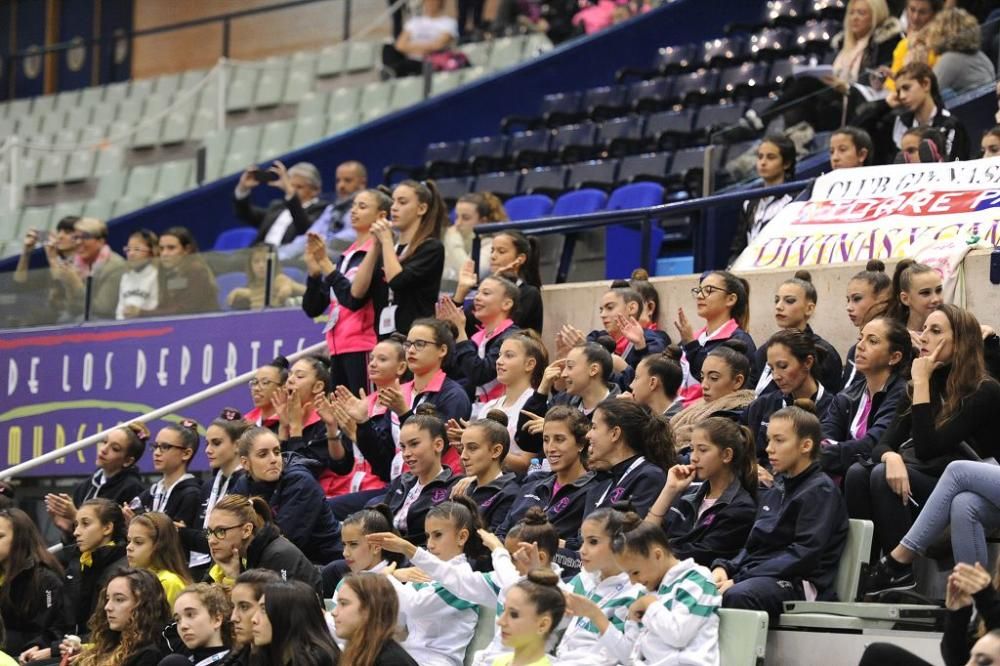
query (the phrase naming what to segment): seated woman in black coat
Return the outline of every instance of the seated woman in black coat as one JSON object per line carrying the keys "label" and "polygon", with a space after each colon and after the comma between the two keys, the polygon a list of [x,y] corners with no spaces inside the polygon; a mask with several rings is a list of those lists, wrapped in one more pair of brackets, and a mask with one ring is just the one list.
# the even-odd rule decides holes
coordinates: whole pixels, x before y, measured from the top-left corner
{"label": "seated woman in black coat", "polygon": [[758,485],[754,449],[751,430],[729,418],[716,416],[705,419],[694,428],[691,438],[691,463],[686,465],[676,465],[668,471],[666,484],[646,517],[645,521],[662,526],[670,541],[671,549],[678,559],[692,558],[699,564],[709,567],[715,559],[734,557],[743,546],[753,524],[757,508],[755,499]]}
{"label": "seated woman in black coat", "polygon": [[399,612],[399,599],[392,585],[384,575],[374,573],[362,572],[349,575],[337,589],[337,603],[333,611],[337,637],[347,642],[342,655],[343,663],[358,666],[417,666],[417,662],[395,641],[396,623]]}

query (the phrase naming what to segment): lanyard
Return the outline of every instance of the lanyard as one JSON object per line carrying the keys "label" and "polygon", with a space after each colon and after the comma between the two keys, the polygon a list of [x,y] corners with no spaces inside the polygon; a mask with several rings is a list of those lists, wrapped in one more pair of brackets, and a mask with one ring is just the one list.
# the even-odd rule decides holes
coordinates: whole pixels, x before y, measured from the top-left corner
{"label": "lanyard", "polygon": [[200,661],[194,666],[208,666],[222,660],[224,658],[229,654],[229,650],[225,650]]}
{"label": "lanyard", "polygon": [[639,456],[626,470],[616,482],[612,480],[612,481],[602,494],[596,505],[600,506],[604,501],[613,486],[619,486],[624,481],[626,477],[643,463],[645,462],[645,456]]}
{"label": "lanyard", "polygon": [[190,474],[185,474],[172,485],[164,492],[163,481],[157,482],[154,486],[152,494],[152,511],[166,513],[165,509],[173,490],[183,481],[194,476]]}
{"label": "lanyard", "polygon": [[226,495],[233,475],[225,476],[220,471],[215,477],[206,508],[204,523],[203,527],[207,527],[209,515],[220,497]]}

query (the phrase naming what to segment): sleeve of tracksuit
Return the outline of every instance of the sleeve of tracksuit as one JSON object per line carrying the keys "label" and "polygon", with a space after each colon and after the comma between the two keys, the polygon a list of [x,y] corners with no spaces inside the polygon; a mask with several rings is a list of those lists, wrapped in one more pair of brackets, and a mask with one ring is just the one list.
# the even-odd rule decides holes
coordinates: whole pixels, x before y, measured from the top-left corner
{"label": "sleeve of tracksuit", "polygon": [[662,353],[665,348],[664,340],[659,336],[655,335],[652,331],[644,330],[644,337],[646,345],[642,350],[633,348],[624,359],[629,366],[634,370],[641,360],[647,356]]}
{"label": "sleeve of tracksuit", "polygon": [[831,474],[844,474],[847,470],[859,457],[867,458],[895,419],[897,400],[885,399],[872,419],[864,436],[857,438],[850,438],[849,428],[852,417],[849,399],[841,393],[834,400],[823,419],[822,430],[824,438],[834,440],[834,444],[823,446],[821,460],[824,471]]}
{"label": "sleeve of tracksuit", "polygon": [[[391,430],[375,425],[374,420],[370,420],[357,426],[357,439],[355,443],[365,459],[372,468],[374,474],[386,482],[390,481],[392,460],[395,456],[395,444],[392,438]],[[345,448],[350,444],[350,440],[345,436],[343,438]]]}
{"label": "sleeve of tracksuit", "polygon": [[416,553],[411,561],[414,566],[418,567],[453,594],[463,600],[485,606],[493,606],[497,603],[499,591],[489,580],[486,576],[467,567],[455,566],[448,562],[443,561],[422,548],[418,548]]}
{"label": "sleeve of tracksuit", "polygon": [[307,277],[306,286],[306,290],[303,296],[302,305],[303,312],[310,317],[317,317],[324,313],[330,304],[329,292],[329,288],[324,278],[311,275]]}
{"label": "sleeve of tracksuit", "polygon": [[275,521],[279,527],[283,536],[301,549],[311,541],[314,526],[320,517],[317,507],[325,508],[326,498],[321,488],[308,471],[302,470],[289,479],[291,488],[286,487],[285,499],[276,510]]}
{"label": "sleeve of tracksuit", "polygon": [[897,452],[902,444],[911,437],[912,425],[912,415],[909,408],[911,404],[909,397],[902,395],[898,403],[895,415],[891,423],[871,452],[871,460],[875,463],[879,463],[884,454],[890,452]]}
{"label": "sleeve of tracksuit", "polygon": [[692,558],[700,564],[709,564],[717,557],[737,554],[745,543],[754,523],[756,515],[755,506],[727,506],[716,514],[710,528],[699,541],[675,544],[670,545],[677,559]]}
{"label": "sleeve of tracksuit", "polygon": [[496,363],[500,353],[500,344],[488,344],[483,358],[479,358],[477,345],[471,340],[466,340],[456,344],[452,368],[463,378],[468,390],[475,395],[475,389],[497,379]]}
{"label": "sleeve of tracksuit", "polygon": [[674,648],[681,649],[689,645],[696,635],[704,629],[708,623],[716,621],[718,609],[721,605],[721,596],[716,589],[712,592],[706,591],[708,586],[714,587],[711,580],[704,580],[705,588],[690,578],[685,578],[678,582],[679,587],[672,599],[670,608],[663,599],[651,604],[643,616],[641,624],[659,639]]}
{"label": "sleeve of tracksuit", "polygon": [[[968,662],[970,655],[970,642],[969,629],[973,605],[947,613],[945,617],[945,625],[940,647],[943,660],[946,666],[963,666]],[[1000,600],[995,589],[992,584],[973,596],[974,606],[984,623],[987,632],[1000,627]]]}
{"label": "sleeve of tracksuit", "polygon": [[[518,427],[515,436],[515,440],[519,448],[530,453],[543,454],[542,433],[534,435],[524,430],[524,426],[530,418],[521,413],[518,418]],[[522,412],[528,412],[544,418],[547,409],[548,397],[534,392],[522,408]]]}
{"label": "sleeve of tracksuit", "polygon": [[202,499],[200,486],[189,486],[180,498],[179,502],[171,517],[174,522],[184,522],[185,525],[196,525],[200,511]]}

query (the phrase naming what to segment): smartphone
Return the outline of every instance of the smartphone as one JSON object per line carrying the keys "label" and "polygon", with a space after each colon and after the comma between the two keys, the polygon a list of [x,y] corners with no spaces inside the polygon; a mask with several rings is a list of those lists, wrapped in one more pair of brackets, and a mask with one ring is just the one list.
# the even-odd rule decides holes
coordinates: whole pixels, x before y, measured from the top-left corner
{"label": "smartphone", "polygon": [[263,169],[255,169],[252,173],[257,181],[261,183],[267,183],[277,181],[279,178],[278,174],[272,171]]}

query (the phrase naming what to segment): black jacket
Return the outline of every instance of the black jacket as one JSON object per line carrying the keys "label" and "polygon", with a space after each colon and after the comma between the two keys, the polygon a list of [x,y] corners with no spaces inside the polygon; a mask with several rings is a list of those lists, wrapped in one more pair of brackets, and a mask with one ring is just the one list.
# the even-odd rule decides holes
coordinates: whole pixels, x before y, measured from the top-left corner
{"label": "black jacket", "polygon": [[855,362],[856,344],[854,344],[848,350],[843,368],[842,379],[842,383],[843,390],[856,385],[865,381],[864,376],[856,370]]}
{"label": "black jacket", "polygon": [[311,471],[318,478],[325,470],[329,470],[336,474],[342,475],[351,473],[354,465],[353,450],[347,448],[347,455],[338,460],[333,460],[330,456],[327,441],[327,430],[325,422],[318,420],[305,426],[301,435],[281,441],[282,451],[286,453],[293,453],[319,464],[310,466]]}
{"label": "black jacket", "polygon": [[477,389],[495,381],[497,376],[496,363],[499,357],[501,346],[506,339],[521,332],[519,327],[513,325],[486,341],[484,357],[480,357],[477,344],[470,339],[456,344],[451,363],[451,370],[448,375],[460,384],[465,390],[470,399],[474,400],[477,395]]}
{"label": "black jacket", "polygon": [[[969,629],[972,617],[973,604],[948,613],[945,617],[945,626],[940,647],[945,666],[963,666],[969,661],[972,643],[970,642]],[[974,605],[979,617],[984,623],[986,632],[990,632],[1000,627],[1000,599],[995,588],[992,584],[973,596]]]}
{"label": "black jacket", "polygon": [[899,402],[906,392],[906,382],[898,373],[892,375],[885,387],[873,396],[870,410],[867,419],[867,429],[865,435],[855,439],[851,434],[850,429],[868,387],[865,382],[850,387],[835,396],[822,420],[822,432],[824,440],[821,461],[824,471],[832,475],[844,475],[852,464],[860,460],[868,460],[873,448],[894,420]]}
{"label": "black jacket", "polygon": [[[70,547],[72,558],[67,569],[64,590],[66,597],[66,605],[71,632],[84,638],[89,634],[87,623],[97,604],[99,591],[118,570],[126,567],[125,543],[100,548],[92,553],[92,566],[82,568],[79,559],[79,551],[75,545]],[[59,637],[54,643],[56,647],[54,654],[58,654]]]}
{"label": "black jacket", "polygon": [[[748,405],[742,416],[744,424],[748,426],[754,434],[754,441],[759,464],[769,469],[770,467],[766,452],[767,442],[767,428],[770,417],[773,413],[784,407],[791,405],[794,401],[791,396],[775,391],[760,396]],[[816,415],[822,421],[834,397],[833,393],[820,384],[819,392],[811,397],[816,406]]]}
{"label": "black jacket", "polygon": [[514,440],[518,447],[523,451],[536,454],[540,457],[544,457],[542,433],[533,435],[524,430],[524,426],[530,419],[524,412],[544,416],[547,410],[549,397],[536,392],[526,401],[518,418],[518,422]]}
{"label": "black jacket", "polygon": [[[435,317],[435,304],[439,296],[441,277],[444,266],[444,247],[441,241],[435,238],[429,238],[421,243],[414,253],[402,263],[403,271],[390,281],[385,280],[381,258],[377,261],[368,294],[374,304],[377,323],[383,310],[389,303],[389,292],[391,288],[394,303],[397,307],[395,318],[395,330],[405,334],[417,318]],[[400,246],[399,253],[404,250]]]}
{"label": "black jacket", "polygon": [[[218,472],[202,482],[201,493],[201,502],[195,523],[188,523],[186,527],[178,529],[182,545],[190,552],[208,553],[208,542],[203,529],[208,510],[208,505],[214,483],[219,472]],[[220,489],[225,491],[220,493],[216,501],[224,496],[246,473],[242,468],[237,468],[230,477],[227,486],[224,482]]]}
{"label": "black jacket", "polygon": [[[627,350],[623,358],[628,365],[634,370],[641,360],[647,356],[662,353],[670,343],[669,337],[664,331],[643,329],[646,346],[641,350],[635,349],[630,343],[626,349]],[[589,342],[596,342],[600,337],[610,335],[604,330],[594,330],[587,334],[586,340]]]}
{"label": "black jacket", "polygon": [[[202,500],[202,484],[197,478],[191,477],[177,482],[170,494],[163,511],[175,522],[183,522],[187,525],[196,525]],[[148,488],[137,497],[142,512],[150,512],[154,510],[153,488]]]}
{"label": "black jacket", "polygon": [[254,243],[263,242],[268,232],[281,213],[287,208],[292,213],[292,223],[288,227],[281,241],[282,245],[290,242],[298,236],[306,233],[313,222],[320,216],[329,203],[319,199],[304,209],[297,196],[272,200],[266,209],[253,205],[249,195],[241,199],[234,196],[233,203],[235,215],[243,222],[258,229],[258,233]]}
{"label": "black jacket", "polygon": [[418,666],[417,662],[407,653],[403,647],[392,639],[384,644],[381,650],[374,661],[374,666]]}
{"label": "black jacket", "polygon": [[[247,549],[245,563],[241,563],[241,571],[257,568],[268,569],[277,573],[284,580],[298,580],[306,583],[321,593],[322,585],[319,569],[290,541],[281,535],[278,526],[273,523],[268,523],[256,532]],[[214,582],[207,573],[204,582]]]}
{"label": "black jacket", "polygon": [[331,290],[338,303],[353,311],[361,309],[369,300],[369,294],[358,300],[351,295],[351,280],[344,274],[359,266],[367,255],[367,251],[359,250],[352,254],[346,266],[341,267],[339,260],[337,264],[338,269],[323,277],[309,276],[306,283],[306,291],[303,296],[302,307],[305,314],[310,317],[317,317],[325,313],[331,303],[330,294]]}
{"label": "black jacket", "polygon": [[609,507],[620,501],[629,501],[639,515],[644,517],[659,495],[666,482],[666,471],[647,460],[640,461],[641,456],[634,456],[617,464],[609,471],[596,473],[596,482],[589,490],[586,500],[584,515],[589,515],[594,509]]}
{"label": "black jacket", "polygon": [[0,605],[0,611],[6,631],[5,651],[12,655],[16,655],[33,646],[44,647],[61,640],[66,631],[66,599],[63,576],[46,566],[29,559],[26,563],[26,568],[4,581],[4,587],[9,588],[10,604]]}
{"label": "black jacket", "polygon": [[294,544],[312,561],[324,564],[339,558],[342,552],[342,545],[340,535],[341,527],[326,502],[325,495],[314,477],[308,462],[294,455],[284,454],[285,465],[277,482],[254,481],[248,474],[237,481],[231,488],[231,493],[247,496],[259,496],[266,500],[272,509],[275,522],[285,537]]}
{"label": "black jacket", "polygon": [[[542,331],[544,312],[540,289],[519,278],[516,282],[518,289],[518,296],[517,303],[510,317],[517,326],[523,329],[533,329],[540,335]],[[467,297],[464,303],[457,303],[462,306],[466,316],[466,332],[470,337],[477,329],[479,323],[472,311],[473,297]]]}
{"label": "black jacket", "polygon": [[[744,201],[739,210],[737,220],[737,224],[730,247],[730,254],[726,265],[732,265],[748,245],[748,236],[753,227],[758,208],[764,199],[756,198]],[[784,204],[774,212],[774,216],[761,220],[761,229],[771,222],[780,212],[782,208],[793,201],[793,195],[787,193],[779,198],[778,202],[784,200]],[[772,197],[768,197],[768,206]]]}
{"label": "black jacket", "polygon": [[739,341],[747,347],[746,356],[753,366],[756,347],[751,336],[741,328],[737,328],[730,338],[721,338],[707,341],[703,346],[696,338],[689,342],[681,345],[689,365],[691,376],[700,381],[702,377],[702,366],[709,353],[717,346],[729,339]]}
{"label": "black jacket", "polygon": [[495,533],[500,526],[507,517],[516,499],[520,496],[521,486],[517,479],[517,475],[511,472],[502,474],[493,481],[483,486],[478,486],[475,480],[469,485],[466,493],[479,505],[484,524],[490,533]]}
{"label": "black jacket", "polygon": [[134,648],[130,655],[122,662],[122,666],[158,666],[160,662],[169,652],[159,645],[151,643]]}
{"label": "black jacket", "polygon": [[524,516],[531,507],[538,506],[545,510],[550,522],[556,530],[560,538],[566,541],[566,547],[570,550],[578,550],[580,545],[580,528],[584,515],[587,494],[596,481],[594,473],[590,472],[586,473],[573,482],[561,487],[557,493],[553,494],[556,477],[555,472],[538,472],[528,476],[522,484],[521,491],[504,522],[495,533],[501,540]]}
{"label": "black jacket", "polygon": [[[844,371],[840,356],[836,349],[827,341],[814,333],[811,327],[807,325],[805,333],[809,335],[820,352],[821,357],[818,361],[820,365],[820,381],[830,394],[835,394],[842,390],[844,383]],[[753,373],[750,379],[746,384],[747,388],[755,389],[767,365],[767,352],[769,345],[766,343],[756,350],[754,361]],[[758,395],[774,392],[778,390],[777,386],[772,380]]]}
{"label": "black jacket", "polygon": [[133,466],[124,469],[109,479],[98,489],[94,483],[101,471],[96,472],[88,479],[77,485],[73,492],[73,500],[75,505],[78,509],[85,500],[97,497],[108,499],[119,505],[127,503],[147,490],[147,486],[140,477],[137,467]]}
{"label": "black jacket", "polygon": [[733,559],[721,559],[714,561],[711,568],[722,567],[736,583],[760,576],[796,582],[808,581],[816,587],[819,600],[833,600],[836,596],[834,586],[837,569],[848,533],[848,517],[844,499],[839,489],[816,463],[795,477],[777,476],[773,487],[762,494],[756,518],[744,548]]}
{"label": "black jacket", "polygon": [[[400,536],[418,546],[423,546],[427,543],[424,522],[427,514],[431,508],[448,500],[450,495],[450,488],[456,478],[449,467],[443,465],[442,470],[436,478],[422,488],[418,497],[410,506],[407,514],[406,529]],[[376,498],[369,502],[368,507],[385,502],[394,516],[401,509],[408,493],[417,482],[417,477],[411,472],[405,472],[390,483],[384,496]]]}
{"label": "black jacket", "polygon": [[217,661],[208,662],[214,664],[220,664],[231,663],[227,661],[231,653],[228,647],[215,647],[197,648],[189,651],[182,643],[177,650],[160,661],[158,666],[178,666],[185,660],[187,664],[192,664],[197,666],[203,661],[221,653],[225,654]]}
{"label": "black jacket", "polygon": [[947,366],[934,372],[931,378],[931,403],[912,405],[909,396],[901,396],[895,419],[871,452],[871,459],[878,463],[884,454],[891,451],[899,452],[906,463],[929,475],[940,476],[949,462],[972,457],[962,444],[966,443],[979,458],[996,457],[1000,452],[996,442],[996,414],[1000,413],[1000,384],[990,378],[983,381],[975,392],[965,398],[956,413],[940,426],[935,426],[935,417],[940,408],[940,396],[944,395],[949,370]]}
{"label": "black jacket", "polygon": [[742,549],[753,525],[757,510],[756,502],[736,477],[714,504],[699,516],[698,512],[702,502],[710,490],[709,483],[703,483],[677,499],[664,517],[662,526],[670,541],[671,549],[678,559],[693,558],[697,563],[707,567],[717,558],[732,558]]}

